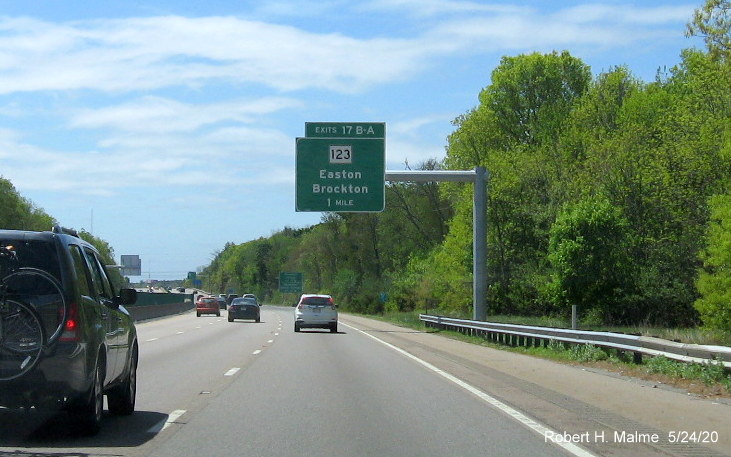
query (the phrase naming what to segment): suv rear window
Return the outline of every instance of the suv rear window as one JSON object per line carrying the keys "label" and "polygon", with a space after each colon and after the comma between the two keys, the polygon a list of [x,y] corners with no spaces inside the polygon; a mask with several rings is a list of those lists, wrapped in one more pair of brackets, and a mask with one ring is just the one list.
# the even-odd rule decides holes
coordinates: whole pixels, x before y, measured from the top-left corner
{"label": "suv rear window", "polygon": [[[56,279],[61,280],[58,262],[58,258],[54,243],[43,240],[28,240],[12,239],[2,238],[0,244],[7,246],[12,246],[17,255],[19,263],[17,267],[31,267],[43,270],[53,275]],[[3,276],[9,274],[11,271],[0,271]]]}
{"label": "suv rear window", "polygon": [[302,304],[311,305],[324,306],[328,306],[332,305],[332,301],[330,298],[320,297],[307,297],[302,300]]}

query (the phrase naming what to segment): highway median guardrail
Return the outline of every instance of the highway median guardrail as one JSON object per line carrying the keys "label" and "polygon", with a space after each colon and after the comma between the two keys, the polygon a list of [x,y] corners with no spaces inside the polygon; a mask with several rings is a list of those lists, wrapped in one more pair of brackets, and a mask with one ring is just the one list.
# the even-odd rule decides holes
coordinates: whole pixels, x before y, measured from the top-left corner
{"label": "highway median guardrail", "polygon": [[547,346],[552,340],[568,344],[586,344],[633,353],[634,361],[640,364],[643,355],[656,357],[661,356],[682,362],[703,364],[716,363],[731,369],[731,348],[723,346],[690,344],[682,343],[658,338],[618,333],[555,328],[465,320],[433,315],[420,314],[420,318],[427,326],[446,330],[450,330],[481,337],[493,342],[513,346]]}
{"label": "highway median guardrail", "polygon": [[137,302],[133,305],[125,306],[134,320],[139,321],[178,314],[191,310],[195,306],[193,294],[169,293],[159,293],[137,292]]}

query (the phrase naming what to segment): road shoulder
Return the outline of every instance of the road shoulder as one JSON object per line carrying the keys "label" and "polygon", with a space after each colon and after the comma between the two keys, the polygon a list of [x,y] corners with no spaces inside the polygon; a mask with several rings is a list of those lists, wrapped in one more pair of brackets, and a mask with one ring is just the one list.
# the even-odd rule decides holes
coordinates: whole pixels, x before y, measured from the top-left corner
{"label": "road shoulder", "polygon": [[[668,443],[669,432],[714,432],[718,434],[717,443],[705,443],[706,450],[713,450],[725,456],[731,449],[731,435],[727,426],[731,421],[731,405],[692,396],[680,391],[654,388],[652,382],[614,375],[598,370],[590,370],[525,355],[467,343],[444,337],[435,332],[424,332],[396,326],[389,323],[357,316],[341,314],[342,321],[398,347],[444,370],[522,411],[529,412],[535,418],[561,432],[603,434],[612,442],[612,455],[637,455],[638,444],[624,442],[632,437],[657,433],[664,442],[651,447],[660,454],[695,455],[702,450],[696,443]],[[609,449],[607,443],[592,441],[588,447],[600,453]],[[615,437],[621,438],[623,443],[616,443]]]}

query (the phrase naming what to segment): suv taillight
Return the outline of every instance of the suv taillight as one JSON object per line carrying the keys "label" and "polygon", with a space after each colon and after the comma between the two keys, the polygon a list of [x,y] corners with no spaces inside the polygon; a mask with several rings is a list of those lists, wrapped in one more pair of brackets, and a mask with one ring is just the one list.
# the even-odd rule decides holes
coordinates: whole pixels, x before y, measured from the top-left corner
{"label": "suv taillight", "polygon": [[81,335],[78,304],[73,301],[69,306],[63,331],[58,341],[67,342],[77,342],[81,340]]}

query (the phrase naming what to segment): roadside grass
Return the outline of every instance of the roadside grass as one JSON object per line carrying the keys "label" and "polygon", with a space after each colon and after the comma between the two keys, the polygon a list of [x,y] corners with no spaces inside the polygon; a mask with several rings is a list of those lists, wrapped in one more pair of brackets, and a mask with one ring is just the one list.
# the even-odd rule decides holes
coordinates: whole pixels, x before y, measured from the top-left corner
{"label": "roadside grass", "polygon": [[[479,336],[472,336],[453,331],[432,329],[425,326],[419,319],[419,311],[363,316],[390,322],[401,326],[429,332],[434,332],[461,341],[553,360],[559,362],[594,366],[621,374],[645,379],[676,386],[697,394],[709,396],[731,396],[731,372],[719,364],[690,364],[676,361],[662,357],[645,357],[642,364],[634,364],[632,355],[612,349],[605,349],[590,344],[580,345],[567,345],[553,340],[545,347],[516,347],[492,343]],[[727,332],[713,332],[702,329],[665,329],[649,327],[598,327],[585,330],[610,331],[637,334],[696,344],[730,345],[731,337]],[[488,321],[495,322],[565,328],[569,327],[559,319],[525,318],[514,316],[490,316]]]}

